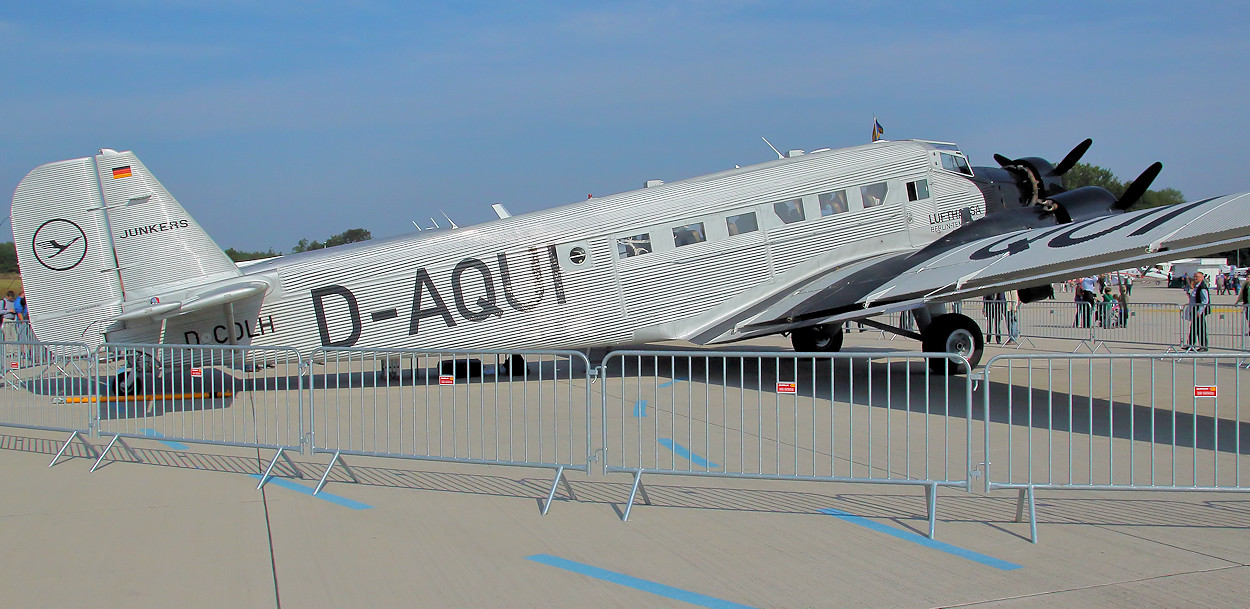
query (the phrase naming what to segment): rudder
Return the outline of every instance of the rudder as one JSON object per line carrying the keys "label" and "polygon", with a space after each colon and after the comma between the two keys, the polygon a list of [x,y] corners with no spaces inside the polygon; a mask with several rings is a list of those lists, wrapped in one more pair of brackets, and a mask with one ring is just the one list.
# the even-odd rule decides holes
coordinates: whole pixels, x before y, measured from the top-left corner
{"label": "rudder", "polygon": [[[16,248],[35,337],[42,341],[87,342],[92,348],[105,340],[105,333],[126,328],[114,318],[128,310],[151,305],[153,298],[178,289],[241,275],[237,267],[132,153],[103,150],[99,155],[48,164],[32,170],[21,182],[14,193],[11,217]],[[145,323],[152,326],[149,343],[159,340],[159,324]]]}

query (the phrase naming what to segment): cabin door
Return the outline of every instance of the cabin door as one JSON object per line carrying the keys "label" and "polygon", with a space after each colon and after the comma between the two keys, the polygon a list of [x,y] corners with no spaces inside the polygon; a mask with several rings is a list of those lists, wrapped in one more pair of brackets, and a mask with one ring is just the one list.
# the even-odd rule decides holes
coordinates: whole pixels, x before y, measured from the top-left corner
{"label": "cabin door", "polygon": [[907,195],[905,220],[912,245],[916,247],[922,247],[933,241],[936,236],[932,229],[937,223],[933,221],[937,212],[935,200],[930,191],[929,182],[927,178],[905,182],[906,197]]}

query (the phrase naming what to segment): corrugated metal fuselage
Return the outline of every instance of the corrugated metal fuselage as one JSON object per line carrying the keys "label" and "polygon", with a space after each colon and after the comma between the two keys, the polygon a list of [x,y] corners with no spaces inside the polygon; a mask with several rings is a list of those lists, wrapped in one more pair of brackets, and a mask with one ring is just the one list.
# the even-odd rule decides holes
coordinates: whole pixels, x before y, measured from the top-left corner
{"label": "corrugated metal fuselage", "polygon": [[[235,303],[234,339],[241,343],[296,346],[303,351],[324,344],[365,347],[525,349],[596,347],[692,337],[701,329],[823,270],[875,255],[917,249],[957,226],[963,209],[975,219],[985,215],[983,195],[963,175],[941,169],[936,150],[925,142],[887,142],[810,154],[605,197],[459,229],[420,233],[279,258],[244,268],[248,278],[263,278],[272,288],[263,298]],[[167,319],[164,342],[225,343],[232,339],[220,310]],[[922,180],[929,193],[915,193],[915,183]]]}

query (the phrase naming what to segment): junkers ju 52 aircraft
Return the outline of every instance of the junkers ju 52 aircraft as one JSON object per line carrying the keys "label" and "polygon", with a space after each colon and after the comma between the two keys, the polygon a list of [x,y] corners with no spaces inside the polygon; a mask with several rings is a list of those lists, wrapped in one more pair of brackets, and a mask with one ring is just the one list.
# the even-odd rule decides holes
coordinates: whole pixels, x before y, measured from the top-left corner
{"label": "junkers ju 52 aircraft", "polygon": [[[284,345],[306,352],[320,345],[507,350],[602,347],[673,339],[707,345],[787,332],[799,351],[838,351],[844,322],[855,319],[921,341],[926,352],[958,352],[975,366],[983,350],[982,332],[969,317],[944,310],[947,301],[1016,289],[1024,302],[1047,296],[1051,280],[1239,247],[1250,241],[1250,199],[1244,194],[1129,212],[1162,167],[1155,163],[1119,198],[1098,187],[1064,190],[1061,179],[1091,145],[1083,141],[1056,166],[1043,159],[995,157],[1001,167],[971,167],[957,145],[912,139],[788,155],[777,160],[509,217],[473,226],[388,238],[276,258],[241,268],[233,263],[132,152],[113,152],[40,166],[23,178],[13,197],[12,224],[35,334],[42,341]],[[873,317],[900,311],[913,312],[919,332],[882,323]]]}

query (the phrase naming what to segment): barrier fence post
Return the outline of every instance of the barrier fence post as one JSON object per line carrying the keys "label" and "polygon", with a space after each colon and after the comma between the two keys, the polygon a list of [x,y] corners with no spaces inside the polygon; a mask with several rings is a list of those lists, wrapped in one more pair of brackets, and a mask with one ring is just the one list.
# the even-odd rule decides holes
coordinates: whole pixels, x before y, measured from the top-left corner
{"label": "barrier fence post", "polygon": [[[644,477],[658,475],[910,485],[923,489],[929,536],[935,532],[938,487],[970,488],[972,412],[971,379],[954,373],[946,365],[933,372],[930,359],[951,360],[966,369],[967,360],[946,354],[887,353],[875,354],[673,351],[615,351],[605,357],[603,382],[605,473],[628,473],[633,480],[620,518],[627,521],[638,498],[648,501]],[[962,426],[950,419],[963,416]]]}
{"label": "barrier fence post", "polygon": [[354,482],[360,480],[347,464],[347,457],[376,457],[471,464],[518,466],[552,470],[553,477],[544,497],[540,497],[541,513],[546,514],[560,487],[571,501],[577,498],[567,476],[569,471],[589,471],[595,456],[590,364],[584,354],[572,351],[511,351],[391,349],[360,349],[345,347],[319,347],[307,358],[324,366],[322,375],[309,374],[309,451],[333,455],[314,492],[322,491],[333,469],[341,464]]}
{"label": "barrier fence post", "polygon": [[[1242,464],[1250,453],[1241,437],[1240,402],[1250,391],[1250,374],[1241,373],[1247,353],[1204,353],[1028,355],[1010,354],[997,356],[986,363],[985,424],[986,461],[997,466],[986,465],[986,490],[1016,489],[1018,521],[1028,508],[1031,540],[1037,541],[1036,493],[1039,489],[1236,492],[1250,491],[1241,478]],[[1124,390],[1139,387],[1148,382],[1151,391]]]}

